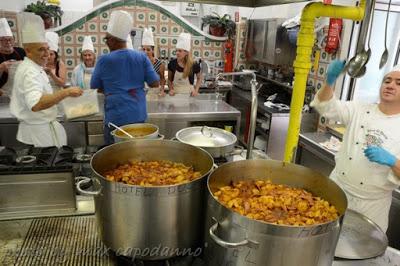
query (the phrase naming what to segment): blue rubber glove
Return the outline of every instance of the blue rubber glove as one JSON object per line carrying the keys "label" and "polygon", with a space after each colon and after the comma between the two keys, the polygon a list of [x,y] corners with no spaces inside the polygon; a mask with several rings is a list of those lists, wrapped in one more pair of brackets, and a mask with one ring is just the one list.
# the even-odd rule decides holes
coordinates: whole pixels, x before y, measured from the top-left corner
{"label": "blue rubber glove", "polygon": [[334,60],[329,64],[326,77],[326,83],[330,86],[332,86],[335,82],[338,77],[343,70],[346,62],[343,60],[344,61],[338,60]]}
{"label": "blue rubber glove", "polygon": [[397,158],[386,150],[380,147],[376,146],[368,146],[364,151],[365,156],[372,162],[374,162],[382,165],[386,165],[390,167],[392,167],[396,164]]}

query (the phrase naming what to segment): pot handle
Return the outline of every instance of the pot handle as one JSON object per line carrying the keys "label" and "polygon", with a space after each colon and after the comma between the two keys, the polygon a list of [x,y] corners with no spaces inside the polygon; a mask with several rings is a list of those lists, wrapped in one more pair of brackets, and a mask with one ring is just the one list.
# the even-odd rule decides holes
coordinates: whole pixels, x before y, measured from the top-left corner
{"label": "pot handle", "polygon": [[243,153],[244,149],[244,147],[237,145],[233,146],[236,147],[234,148],[239,150],[236,150],[228,154],[229,156],[234,155],[241,155]]}
{"label": "pot handle", "polygon": [[203,126],[201,129],[201,132],[203,136],[211,138],[213,137],[213,132],[211,128],[207,126]]}
{"label": "pot handle", "polygon": [[258,242],[247,239],[244,240],[239,242],[228,242],[223,240],[216,235],[215,232],[217,229],[219,224],[217,221],[215,224],[210,227],[209,232],[210,237],[219,245],[222,247],[227,248],[236,248],[244,246],[247,246],[251,248],[254,247],[258,246],[259,244]]}
{"label": "pot handle", "polygon": [[79,180],[76,184],[76,188],[80,194],[87,196],[96,196],[100,194],[101,192],[101,186],[100,189],[97,191],[86,191],[81,188],[81,184],[88,183],[92,180],[89,177],[79,176],[75,178],[75,180]]}

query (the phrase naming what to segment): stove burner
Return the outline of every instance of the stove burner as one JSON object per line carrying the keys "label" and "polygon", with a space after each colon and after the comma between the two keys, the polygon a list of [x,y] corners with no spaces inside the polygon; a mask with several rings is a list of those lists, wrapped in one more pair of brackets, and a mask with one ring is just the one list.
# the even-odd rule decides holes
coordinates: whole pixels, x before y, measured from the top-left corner
{"label": "stove burner", "polygon": [[0,174],[30,173],[35,173],[67,171],[72,171],[73,149],[67,146],[60,147],[62,148],[50,147],[41,148],[37,147],[19,148],[14,149],[10,148],[5,148],[0,151]]}
{"label": "stove burner", "polygon": [[77,154],[76,156],[76,160],[80,162],[86,162],[91,161],[89,160],[93,157],[92,156],[91,154]]}
{"label": "stove burner", "polygon": [[18,163],[24,164],[28,164],[36,161],[36,156],[30,155],[25,155],[23,156],[17,157],[15,161]]}

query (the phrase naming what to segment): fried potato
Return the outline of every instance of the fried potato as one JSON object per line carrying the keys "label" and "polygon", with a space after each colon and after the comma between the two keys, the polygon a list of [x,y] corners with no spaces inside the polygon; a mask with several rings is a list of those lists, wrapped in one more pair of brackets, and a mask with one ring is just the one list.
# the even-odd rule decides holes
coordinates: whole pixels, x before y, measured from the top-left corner
{"label": "fried potato", "polygon": [[114,169],[107,171],[104,175],[107,180],[133,185],[148,186],[163,186],[183,184],[190,182],[201,177],[201,173],[196,171],[190,166],[186,166],[181,163],[177,163],[170,161],[139,161],[131,160],[129,163],[120,165]]}
{"label": "fried potato", "polygon": [[213,194],[220,203],[236,212],[249,218],[276,224],[298,226],[306,226],[324,223],[338,219],[338,212],[335,207],[328,202],[320,198],[315,196],[303,189],[295,188],[279,184],[274,184],[269,181],[259,180],[238,181],[228,186],[223,186]]}

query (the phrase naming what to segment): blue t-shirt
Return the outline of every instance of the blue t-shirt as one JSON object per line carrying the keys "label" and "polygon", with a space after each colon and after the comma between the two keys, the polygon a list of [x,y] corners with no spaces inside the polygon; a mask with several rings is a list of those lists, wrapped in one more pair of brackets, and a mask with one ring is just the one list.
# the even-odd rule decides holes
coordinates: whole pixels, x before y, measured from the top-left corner
{"label": "blue t-shirt", "polygon": [[159,76],[155,71],[150,61],[144,53],[128,49],[119,49],[108,54],[101,56],[98,60],[91,78],[91,88],[103,89],[105,97],[105,123],[112,122],[118,125],[140,122],[144,122],[147,117],[146,104],[146,100],[144,88],[144,82],[150,84],[159,80]]}

